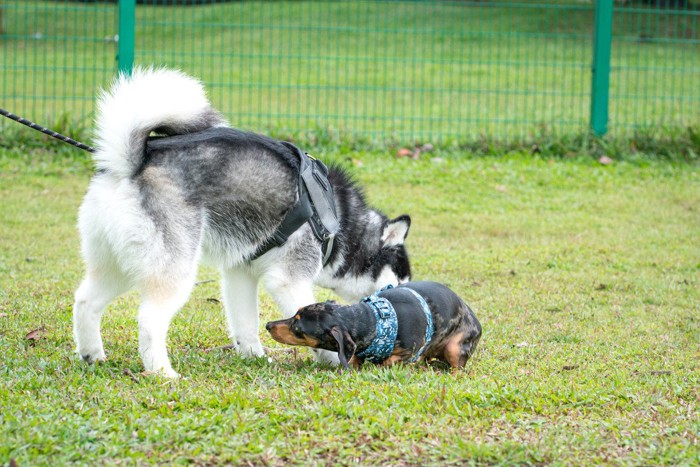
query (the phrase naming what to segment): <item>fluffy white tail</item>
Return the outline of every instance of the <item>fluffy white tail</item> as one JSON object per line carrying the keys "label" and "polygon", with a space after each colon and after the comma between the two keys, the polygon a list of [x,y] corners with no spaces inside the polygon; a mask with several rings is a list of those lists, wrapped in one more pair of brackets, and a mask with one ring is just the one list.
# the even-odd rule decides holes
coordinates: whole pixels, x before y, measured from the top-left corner
{"label": "fluffy white tail", "polygon": [[102,169],[121,177],[129,177],[138,169],[144,156],[146,140],[152,131],[168,135],[183,134],[203,130],[207,128],[226,124],[221,115],[211,107],[201,82],[177,70],[158,68],[135,68],[130,76],[122,74],[116,79],[109,90],[103,92],[97,104],[96,133],[97,152],[93,155],[98,169]]}

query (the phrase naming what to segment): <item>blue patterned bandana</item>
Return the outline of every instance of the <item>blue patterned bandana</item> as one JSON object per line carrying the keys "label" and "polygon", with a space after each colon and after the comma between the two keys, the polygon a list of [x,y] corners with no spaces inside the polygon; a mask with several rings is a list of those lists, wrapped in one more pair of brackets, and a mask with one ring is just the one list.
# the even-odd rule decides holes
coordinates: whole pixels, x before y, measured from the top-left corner
{"label": "blue patterned bandana", "polygon": [[[398,330],[398,324],[396,312],[393,306],[387,299],[378,297],[378,292],[361,300],[366,303],[371,307],[375,314],[376,320],[376,335],[370,345],[364,351],[355,353],[358,357],[365,358],[373,363],[378,364],[382,362],[392,355]],[[381,291],[394,287],[390,285],[380,290]]]}

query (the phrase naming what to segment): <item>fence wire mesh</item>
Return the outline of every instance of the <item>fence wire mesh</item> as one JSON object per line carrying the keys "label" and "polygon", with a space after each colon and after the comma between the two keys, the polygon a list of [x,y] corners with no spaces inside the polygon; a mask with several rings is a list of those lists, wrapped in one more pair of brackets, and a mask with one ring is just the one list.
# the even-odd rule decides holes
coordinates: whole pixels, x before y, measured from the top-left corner
{"label": "fence wire mesh", "polygon": [[92,112],[97,89],[107,83],[114,75],[114,53],[117,11],[114,5],[65,2],[11,1],[0,1],[0,106],[26,118],[48,123],[67,113],[77,120],[85,119]]}
{"label": "fence wire mesh", "polygon": [[[470,1],[290,1],[138,0],[135,17],[135,65],[171,65],[201,78],[209,89],[211,100],[238,128],[289,133],[336,130],[383,140],[463,140],[485,135],[503,138],[519,137],[546,129],[555,133],[585,133],[589,124],[594,5],[584,1],[552,0],[540,2]],[[116,72],[117,6],[113,3],[0,0],[2,19],[1,106],[28,118],[46,121],[66,111],[79,120],[90,116],[98,88],[107,84]],[[697,125],[700,114],[700,11],[684,0],[661,5],[649,3],[616,4],[614,14],[610,86],[610,130],[620,134],[640,127]]]}

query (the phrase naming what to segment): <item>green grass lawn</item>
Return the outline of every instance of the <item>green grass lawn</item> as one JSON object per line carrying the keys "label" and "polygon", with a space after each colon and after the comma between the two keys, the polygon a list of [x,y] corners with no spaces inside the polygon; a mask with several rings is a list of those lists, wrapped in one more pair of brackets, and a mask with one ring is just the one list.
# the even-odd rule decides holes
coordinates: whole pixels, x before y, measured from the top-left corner
{"label": "green grass lawn", "polygon": [[[73,355],[71,299],[82,273],[76,224],[77,209],[90,177],[89,164],[76,152],[0,150],[0,465],[16,458],[18,465],[195,463],[200,464],[441,464],[445,463],[687,465],[700,463],[700,166],[637,158],[602,166],[592,158],[552,159],[515,153],[498,158],[439,152],[416,162],[380,152],[317,150],[318,157],[344,162],[366,187],[370,202],[392,215],[410,213],[414,222],[407,243],[413,258],[414,278],[446,282],[470,304],[483,324],[484,334],[475,355],[463,371],[451,372],[425,364],[345,373],[313,363],[307,351],[281,347],[261,332],[271,360],[246,361],[232,352],[216,349],[228,343],[217,284],[215,271],[204,269],[191,299],[173,322],[168,339],[173,366],[185,377],[175,382],[141,374],[136,332],[136,295],[126,295],[111,306],[102,322],[108,362],[89,367]],[[279,317],[270,299],[262,295],[263,320]]]}
{"label": "green grass lawn", "polygon": [[[137,63],[178,66],[206,81],[212,100],[236,125],[291,137],[322,159],[343,162],[366,187],[370,202],[393,216],[408,212],[414,219],[408,241],[415,278],[446,282],[470,304],[483,324],[484,334],[473,360],[459,373],[424,364],[347,373],[313,364],[307,351],[281,347],[260,330],[271,359],[248,361],[220,348],[228,343],[215,270],[201,269],[199,285],[170,328],[169,347],[173,365],[185,378],[174,382],[143,374],[137,350],[135,294],[122,297],[111,306],[102,323],[108,362],[88,367],[73,355],[71,306],[73,293],[83,274],[75,220],[92,169],[84,155],[56,143],[49,152],[16,131],[12,121],[0,129],[0,466],[15,458],[19,465],[96,464],[420,464],[440,463],[693,465],[700,463],[700,200],[697,14],[650,16],[633,9],[619,9],[615,19],[611,97],[611,127],[654,125],[630,139],[580,140],[587,123],[592,17],[591,5],[571,2],[545,10],[528,5],[458,2],[285,2],[232,2],[196,8],[137,7]],[[82,116],[89,115],[97,88],[114,77],[116,6],[106,4],[5,1],[6,35],[0,36],[1,106],[90,143]],[[394,158],[395,145],[371,144],[374,137],[396,142],[432,141],[439,149],[417,161]],[[279,317],[271,300],[262,292],[263,321]],[[505,143],[498,145],[473,135],[505,135]],[[617,159],[611,166],[595,162],[603,153]],[[691,122],[686,132],[658,128]],[[479,157],[458,147],[503,157]],[[318,299],[331,298],[330,292],[318,290]]]}

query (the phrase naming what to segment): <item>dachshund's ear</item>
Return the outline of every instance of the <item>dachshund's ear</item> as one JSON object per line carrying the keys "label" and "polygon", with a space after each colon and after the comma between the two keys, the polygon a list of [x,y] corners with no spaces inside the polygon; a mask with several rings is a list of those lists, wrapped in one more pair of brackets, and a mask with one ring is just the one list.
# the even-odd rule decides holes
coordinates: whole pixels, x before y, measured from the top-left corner
{"label": "dachshund's ear", "polygon": [[333,326],[330,331],[332,335],[338,344],[339,349],[338,353],[340,362],[344,369],[349,369],[348,358],[352,358],[356,349],[356,345],[347,331],[342,330],[337,326]]}

